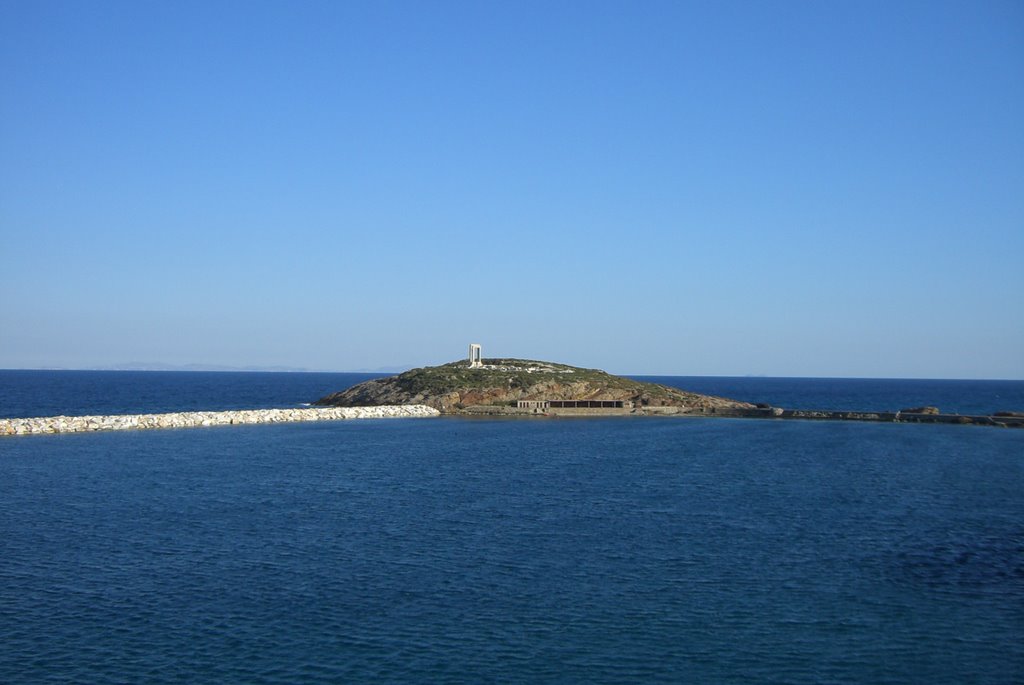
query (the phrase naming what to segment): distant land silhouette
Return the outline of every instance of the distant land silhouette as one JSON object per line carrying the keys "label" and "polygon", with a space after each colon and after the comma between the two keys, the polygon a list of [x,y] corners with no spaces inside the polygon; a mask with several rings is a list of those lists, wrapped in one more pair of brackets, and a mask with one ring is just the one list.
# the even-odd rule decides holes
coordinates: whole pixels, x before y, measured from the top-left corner
{"label": "distant land silhouette", "polygon": [[[241,366],[193,363],[187,364],[172,364],[161,362],[129,362],[110,365],[87,367],[80,370],[111,371],[172,371],[195,372],[287,372],[314,373],[380,373],[384,374],[399,373],[410,369],[413,365],[347,369],[342,370],[332,369],[313,369],[305,367],[245,365]],[[64,368],[51,367],[55,370],[73,370]]]}

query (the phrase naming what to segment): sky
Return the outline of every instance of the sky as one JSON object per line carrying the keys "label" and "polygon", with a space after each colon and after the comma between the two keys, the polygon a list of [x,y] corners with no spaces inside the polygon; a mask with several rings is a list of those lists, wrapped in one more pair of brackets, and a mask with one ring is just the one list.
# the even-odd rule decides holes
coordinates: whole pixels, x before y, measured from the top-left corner
{"label": "sky", "polygon": [[1024,379],[1024,3],[983,1],[507,2],[63,2],[0,0],[0,368],[90,368],[134,362],[352,370],[439,364],[465,356],[469,342],[482,343],[484,355],[551,360],[627,374]]}

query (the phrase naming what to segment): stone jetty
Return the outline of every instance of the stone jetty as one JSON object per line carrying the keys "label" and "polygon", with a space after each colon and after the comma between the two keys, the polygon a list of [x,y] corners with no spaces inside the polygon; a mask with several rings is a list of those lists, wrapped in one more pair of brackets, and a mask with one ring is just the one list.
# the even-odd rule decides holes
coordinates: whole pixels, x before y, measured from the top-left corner
{"label": "stone jetty", "polygon": [[[996,412],[990,415],[976,415],[944,414],[934,407],[915,408],[893,412],[889,411],[851,411],[788,409],[760,405],[753,409],[712,409],[686,413],[687,416],[717,416],[722,417],[784,419],[855,421],[905,423],[948,424],[1024,428],[1024,413],[1008,411]],[[670,410],[655,408],[655,410],[647,409],[646,413],[668,414]]]}
{"label": "stone jetty", "polygon": [[405,406],[393,406],[309,408],[184,412],[153,414],[95,416],[65,416],[0,419],[0,436],[120,430],[199,427],[229,425],[381,418],[421,418],[439,416],[438,410],[425,405],[409,405]]}

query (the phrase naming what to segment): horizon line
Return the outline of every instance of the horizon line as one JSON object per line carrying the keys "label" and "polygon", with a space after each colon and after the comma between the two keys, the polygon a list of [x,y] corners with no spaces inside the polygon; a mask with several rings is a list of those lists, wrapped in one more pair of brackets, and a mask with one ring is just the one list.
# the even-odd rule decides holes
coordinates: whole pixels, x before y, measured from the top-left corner
{"label": "horizon line", "polygon": [[[394,367],[385,367],[373,369],[338,370],[280,366],[256,367],[232,367],[198,364],[169,365],[165,368],[66,367],[0,367],[0,371],[102,372],[107,373],[242,373],[317,374],[323,373],[368,375],[373,374],[396,375],[415,368],[426,368],[422,366]],[[616,376],[653,378],[662,377],[697,378],[838,380],[908,380],[1024,382],[1024,378],[910,376],[848,376],[844,375],[830,376],[754,374],[644,373],[618,373],[606,372]]]}

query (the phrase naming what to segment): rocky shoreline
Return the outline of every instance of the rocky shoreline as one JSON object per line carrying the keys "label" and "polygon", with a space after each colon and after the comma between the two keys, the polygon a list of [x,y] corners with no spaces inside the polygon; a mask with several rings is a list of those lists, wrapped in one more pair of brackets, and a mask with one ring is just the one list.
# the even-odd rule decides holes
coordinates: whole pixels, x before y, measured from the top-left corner
{"label": "rocky shoreline", "polygon": [[850,421],[873,422],[946,424],[989,426],[1011,428],[1024,428],[1024,413],[1016,412],[999,412],[989,415],[975,415],[945,414],[932,407],[895,411],[810,410],[802,409],[785,409],[763,405],[750,409],[739,409],[733,408],[701,410],[681,412],[672,408],[656,408],[644,410],[646,414],[693,416],[710,416],[739,418]]}
{"label": "rocky shoreline", "polygon": [[1014,428],[1024,428],[1024,412],[999,412],[989,415],[944,414],[938,411],[921,411],[932,407],[897,411],[867,411],[786,409],[764,405],[744,407],[713,407],[693,408],[669,406],[653,406],[634,408],[605,409],[601,408],[551,408],[536,410],[505,406],[479,405],[464,408],[458,414],[474,416],[529,417],[537,418],[560,417],[635,416],[670,416],[700,418],[711,417],[786,420],[815,420],[972,425]]}
{"label": "rocky shoreline", "polygon": [[[0,436],[129,430],[166,429],[215,426],[360,419],[403,418],[424,418],[441,416],[443,412],[426,405],[387,405],[383,406],[245,410],[126,415],[61,416],[0,419]],[[551,411],[540,416],[608,416],[615,415],[817,420],[911,423],[936,423],[1024,428],[1024,413],[1004,412],[978,416],[912,411],[889,412],[813,410],[798,410],[761,406],[756,408],[710,407],[699,409],[682,409],[675,407],[650,407],[639,410],[571,410]],[[534,417],[538,415],[509,407],[476,406],[459,413],[479,416]]]}
{"label": "rocky shoreline", "polygon": [[422,418],[440,416],[440,411],[424,405],[407,405],[403,406],[392,406],[311,408],[189,412],[154,414],[93,416],[64,416],[0,419],[0,436],[126,430],[200,427],[230,425],[382,418]]}

